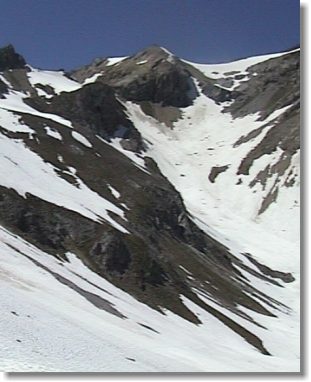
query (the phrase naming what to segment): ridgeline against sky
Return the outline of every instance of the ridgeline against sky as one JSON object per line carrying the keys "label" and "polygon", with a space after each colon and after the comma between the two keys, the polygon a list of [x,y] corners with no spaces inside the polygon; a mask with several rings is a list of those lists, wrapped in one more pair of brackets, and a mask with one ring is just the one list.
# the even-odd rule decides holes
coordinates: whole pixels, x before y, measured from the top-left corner
{"label": "ridgeline against sky", "polygon": [[242,57],[285,50],[299,44],[299,10],[300,5],[298,0],[146,0],[76,0],[54,1],[20,0],[2,0],[1,7],[0,46],[12,43],[26,58],[32,66],[55,69],[60,68],[70,69],[87,63],[96,57],[129,55],[153,43],[164,46],[179,56],[189,60],[200,62],[223,62]]}

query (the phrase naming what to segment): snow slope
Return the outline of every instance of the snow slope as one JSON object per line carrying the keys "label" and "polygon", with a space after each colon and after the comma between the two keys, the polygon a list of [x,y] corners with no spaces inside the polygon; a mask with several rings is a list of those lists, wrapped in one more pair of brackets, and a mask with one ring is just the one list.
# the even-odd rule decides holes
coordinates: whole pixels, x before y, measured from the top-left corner
{"label": "snow slope", "polygon": [[[164,315],[149,308],[87,269],[74,254],[67,253],[69,262],[63,263],[39,250],[1,227],[0,232],[0,283],[1,303],[0,332],[1,339],[0,358],[0,371],[69,371],[124,372],[189,372],[276,371],[297,371],[299,362],[297,350],[282,347],[282,342],[275,342],[268,331],[259,329],[266,334],[268,344],[274,343],[275,356],[264,356],[215,318],[194,304],[184,299],[189,308],[200,315],[203,324],[197,326],[169,312]],[[279,335],[291,336],[290,328],[282,325],[282,319],[274,321]],[[291,342],[295,343],[298,338],[293,338]]]}
{"label": "snow slope", "polygon": [[205,75],[210,78],[217,79],[224,77],[231,72],[237,72],[240,74],[248,74],[247,70],[249,67],[271,59],[279,57],[285,54],[291,53],[299,50],[300,49],[296,49],[285,52],[250,57],[235,61],[226,63],[212,64],[199,64],[184,60],[183,61],[193,66],[199,70]]}
{"label": "snow slope", "polygon": [[[275,161],[282,155],[281,151],[266,155],[258,159],[251,168],[250,175],[235,175],[242,160],[251,149],[257,145],[278,116],[285,112],[287,108],[278,110],[272,114],[264,121],[257,121],[258,115],[250,115],[244,118],[233,119],[229,113],[222,113],[222,106],[202,95],[195,100],[193,105],[184,109],[182,118],[174,124],[174,128],[170,129],[153,118],[144,114],[138,105],[128,102],[127,105],[129,116],[146,141],[148,148],[148,154],[155,159],[164,175],[172,182],[183,197],[188,210],[195,216],[204,215],[209,216],[208,224],[213,227],[222,227],[223,214],[234,223],[228,225],[237,226],[244,232],[243,228],[253,224],[275,234],[275,241],[279,235],[299,245],[299,187],[283,188],[276,203],[272,204],[272,209],[258,215],[261,203],[274,183],[274,179],[270,178],[264,190],[258,183],[252,190],[248,184],[266,165]],[[246,144],[235,147],[234,144],[240,137],[257,128],[266,125],[258,136]],[[212,183],[208,177],[212,168],[223,165],[227,165],[229,169],[218,175],[216,183]],[[299,168],[299,153],[292,158],[292,165],[283,176],[285,180],[291,170],[298,172]],[[284,210],[288,219],[283,219]],[[242,179],[241,183],[237,184],[238,178]]]}
{"label": "snow slope", "polygon": [[[155,160],[161,171],[179,191],[192,218],[199,227],[229,248],[232,254],[244,261],[243,253],[249,253],[256,259],[272,268],[292,273],[297,280],[273,296],[292,309],[280,321],[274,322],[269,318],[263,324],[270,329],[268,336],[260,332],[260,338],[264,338],[264,343],[271,341],[271,346],[277,351],[289,346],[295,357],[299,356],[299,279],[300,263],[299,259],[300,247],[299,237],[300,225],[299,205],[300,191],[298,182],[292,187],[281,187],[277,200],[263,213],[259,214],[261,203],[274,183],[275,178],[268,179],[266,187],[258,185],[250,189],[249,183],[266,165],[276,163],[282,155],[281,149],[255,160],[248,175],[236,176],[240,162],[252,148],[256,146],[270,129],[290,106],[277,110],[263,121],[258,120],[259,115],[255,114],[241,118],[233,119],[230,114],[222,112],[227,103],[219,104],[201,94],[192,105],[182,110],[182,117],[169,128],[152,117],[144,114],[139,106],[130,102],[126,102],[129,117],[144,138],[147,149],[147,154]],[[245,60],[217,68],[221,74],[231,70],[245,71],[248,66],[276,56],[272,55],[258,58]],[[299,175],[299,152],[292,157],[290,166],[283,175],[282,182],[292,173]],[[262,126],[262,132],[243,145],[236,146],[235,141]],[[208,178],[213,167],[218,167],[228,165],[214,183]],[[208,74],[217,69],[209,66],[204,73]],[[271,296],[271,288],[267,287],[266,292]],[[256,285],[256,280],[252,278],[252,285]],[[282,331],[285,342],[279,336]],[[260,290],[266,289],[261,286]]]}

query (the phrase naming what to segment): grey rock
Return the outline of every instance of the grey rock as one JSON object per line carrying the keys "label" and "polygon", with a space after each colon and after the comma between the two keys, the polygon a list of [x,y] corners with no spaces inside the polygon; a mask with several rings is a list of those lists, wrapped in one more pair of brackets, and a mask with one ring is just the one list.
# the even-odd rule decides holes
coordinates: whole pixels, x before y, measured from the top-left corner
{"label": "grey rock", "polygon": [[247,69],[250,74],[250,78],[247,82],[242,82],[239,87],[235,89],[233,93],[234,103],[226,109],[235,117],[242,117],[249,114],[259,112],[261,113],[261,119],[263,120],[274,111],[285,106],[293,104],[299,100],[300,94],[300,81],[299,77],[300,59],[300,51],[290,53],[263,62],[252,66]]}

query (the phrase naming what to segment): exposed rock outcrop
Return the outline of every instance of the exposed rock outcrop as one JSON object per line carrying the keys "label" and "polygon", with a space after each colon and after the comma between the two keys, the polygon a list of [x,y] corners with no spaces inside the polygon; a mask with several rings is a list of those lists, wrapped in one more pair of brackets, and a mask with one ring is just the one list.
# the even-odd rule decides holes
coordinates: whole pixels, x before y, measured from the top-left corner
{"label": "exposed rock outcrop", "polygon": [[24,59],[21,55],[17,53],[12,45],[8,45],[0,49],[0,71],[3,71],[13,69],[21,69],[25,67],[26,63]]}
{"label": "exposed rock outcrop", "polygon": [[80,81],[96,73],[101,73],[97,80],[113,87],[119,96],[125,99],[136,102],[149,101],[153,103],[158,103],[164,106],[185,107],[190,105],[197,95],[193,81],[180,61],[168,52],[162,48],[157,46],[151,46],[143,51],[116,64],[107,66],[106,60],[92,65],[79,71],[79,70],[69,73],[72,77]]}
{"label": "exposed rock outcrop", "polygon": [[275,110],[276,110],[295,103],[300,99],[300,50],[295,52],[277,57],[252,66],[247,69],[249,73],[249,80],[240,84],[233,92],[233,96],[236,101],[226,109],[235,117],[242,117],[249,114],[260,112],[262,121]]}

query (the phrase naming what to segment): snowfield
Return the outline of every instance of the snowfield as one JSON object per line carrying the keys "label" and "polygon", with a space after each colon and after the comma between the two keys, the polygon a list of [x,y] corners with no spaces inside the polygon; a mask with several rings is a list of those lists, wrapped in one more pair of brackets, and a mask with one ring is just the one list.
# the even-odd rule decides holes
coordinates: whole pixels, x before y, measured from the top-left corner
{"label": "snowfield", "polygon": [[[75,255],[67,253],[69,263],[63,263],[55,258],[44,253],[5,229],[0,229],[0,249],[1,264],[0,271],[1,311],[0,324],[1,328],[0,369],[4,371],[127,372],[190,372],[277,371],[297,371],[299,367],[299,352],[295,345],[298,339],[290,330],[298,318],[285,312],[274,322],[271,318],[264,323],[270,325],[272,330],[256,329],[264,334],[267,346],[273,346],[274,356],[264,356],[218,320],[185,298],[184,300],[188,307],[199,315],[203,325],[195,325],[167,311],[164,315],[147,307],[86,268]],[[284,334],[291,337],[292,348],[282,346]]]}
{"label": "snowfield", "polygon": [[[277,201],[272,213],[268,210],[262,214],[258,215],[260,205],[274,183],[274,177],[269,179],[265,191],[258,183],[252,190],[248,184],[267,164],[275,162],[282,154],[281,150],[257,159],[251,169],[249,175],[236,175],[239,165],[248,152],[259,143],[276,118],[286,111],[287,107],[276,111],[264,121],[258,121],[258,115],[256,114],[234,120],[229,113],[222,113],[222,106],[216,104],[213,100],[201,95],[194,101],[194,105],[184,109],[182,119],[174,123],[174,128],[170,129],[153,118],[144,114],[138,105],[130,102],[126,103],[129,117],[145,139],[149,154],[158,164],[162,172],[174,185],[183,197],[187,207],[194,217],[206,215],[213,219],[205,222],[214,228],[222,225],[223,213],[232,221],[238,220],[241,232],[246,232],[241,224],[247,225],[256,222],[255,226],[268,227],[268,231],[289,239],[299,245],[299,187],[283,188],[280,192],[281,197]],[[246,144],[234,148],[234,143],[242,136],[255,129],[267,124],[259,135]],[[208,177],[212,168],[224,165],[229,168],[219,174],[215,183],[211,182]],[[299,168],[299,153],[292,160],[292,164],[283,176],[285,181],[291,169],[298,174]],[[242,183],[237,184],[238,177]],[[284,220],[284,210],[287,216]],[[238,225],[229,223],[234,227]]]}

